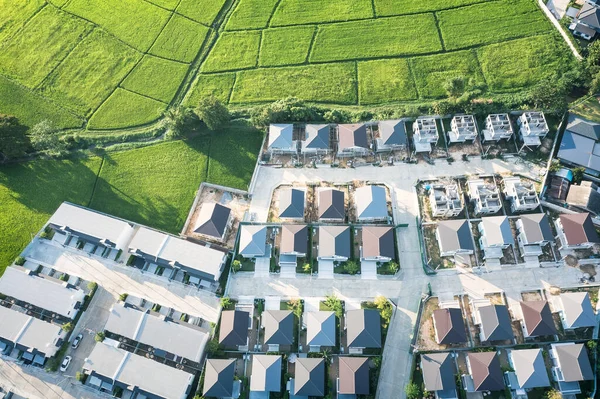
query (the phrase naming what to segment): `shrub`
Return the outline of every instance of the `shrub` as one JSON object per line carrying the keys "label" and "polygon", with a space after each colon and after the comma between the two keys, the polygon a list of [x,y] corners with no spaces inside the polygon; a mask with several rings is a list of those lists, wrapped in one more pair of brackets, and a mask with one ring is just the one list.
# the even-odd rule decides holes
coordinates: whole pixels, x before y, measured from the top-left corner
{"label": "shrub", "polygon": [[125,302],[126,298],[127,300],[128,294],[126,293],[124,293],[120,295],[119,298],[120,301]]}
{"label": "shrub", "polygon": [[89,282],[87,286],[88,290],[92,291],[90,292],[95,292],[98,286],[96,282]]}
{"label": "shrub", "polygon": [[15,260],[15,264],[19,266],[23,266],[25,264],[26,260],[24,257],[20,256],[18,256]]}
{"label": "shrub", "polygon": [[233,306],[233,301],[228,297],[224,297],[220,299],[220,304],[223,309],[227,310]]}
{"label": "shrub", "polygon": [[419,386],[413,382],[411,382],[405,387],[405,391],[408,399],[417,399],[421,397],[421,390]]}
{"label": "shrub", "polygon": [[135,261],[136,257],[134,255],[130,255],[126,263],[127,266],[132,266]]}
{"label": "shrub", "polygon": [[228,122],[230,119],[230,115],[228,110],[218,99],[213,96],[201,99],[196,109],[196,113],[199,119],[201,119],[209,129],[213,131],[218,129]]}
{"label": "shrub", "polygon": [[242,263],[238,260],[237,259],[233,261],[232,265],[232,269],[234,272],[238,272],[242,267]]}
{"label": "shrub", "polygon": [[357,261],[353,260],[349,260],[344,264],[344,269],[348,274],[353,275],[357,274],[360,270],[360,266]]}
{"label": "shrub", "polygon": [[59,278],[59,280],[67,282],[69,278],[69,275],[65,273],[63,273]]}
{"label": "shrub", "polygon": [[62,330],[66,332],[70,332],[72,331],[74,327],[72,323],[70,322],[67,323],[61,326]]}
{"label": "shrub", "polygon": [[388,265],[389,270],[394,273],[396,273],[399,271],[400,267],[398,263],[394,261],[390,261]]}
{"label": "shrub", "polygon": [[75,377],[77,381],[82,382],[80,383],[85,384],[86,378],[87,380],[87,375],[84,373],[80,372],[76,372],[76,373]]}
{"label": "shrub", "polygon": [[105,334],[102,330],[95,335],[95,342],[97,342],[99,343],[104,341],[105,337]]}

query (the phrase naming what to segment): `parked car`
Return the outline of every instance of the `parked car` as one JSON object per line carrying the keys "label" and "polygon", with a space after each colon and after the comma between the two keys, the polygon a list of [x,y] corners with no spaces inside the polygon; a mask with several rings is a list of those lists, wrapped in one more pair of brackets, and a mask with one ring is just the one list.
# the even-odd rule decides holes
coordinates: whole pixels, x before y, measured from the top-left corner
{"label": "parked car", "polygon": [[61,372],[65,372],[69,366],[72,360],[72,357],[70,356],[66,356],[61,364],[60,369]]}
{"label": "parked car", "polygon": [[75,338],[72,343],[72,347],[73,349],[77,349],[80,344],[81,341],[83,337],[83,336],[82,332],[75,337]]}

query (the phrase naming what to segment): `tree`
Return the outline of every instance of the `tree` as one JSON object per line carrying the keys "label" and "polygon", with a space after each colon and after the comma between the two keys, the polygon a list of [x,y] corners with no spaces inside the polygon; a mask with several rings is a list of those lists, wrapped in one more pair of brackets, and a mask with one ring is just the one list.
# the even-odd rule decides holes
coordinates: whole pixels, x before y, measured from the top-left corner
{"label": "tree", "polygon": [[103,342],[105,338],[105,333],[101,331],[95,335],[95,342]]}
{"label": "tree", "polygon": [[445,82],[444,87],[449,97],[453,98],[457,98],[461,96],[465,91],[467,86],[465,78],[462,76],[456,76],[449,79]]}
{"label": "tree", "polygon": [[230,119],[230,115],[226,106],[221,103],[218,99],[213,96],[201,99],[196,109],[196,114],[206,125],[209,129],[213,131],[218,129],[228,122]]}
{"label": "tree", "polygon": [[407,396],[408,399],[417,399],[421,397],[421,391],[418,385],[413,382],[410,382],[405,388],[405,392]]}
{"label": "tree", "polygon": [[70,322],[69,322],[61,326],[63,331],[68,332],[72,331],[74,327],[72,323]]}
{"label": "tree", "polygon": [[183,106],[179,106],[174,108],[169,109],[163,113],[163,126],[167,132],[167,136],[172,138],[179,137],[183,134],[184,127],[189,120],[191,116],[191,112],[187,107]]}
{"label": "tree", "polygon": [[310,263],[306,263],[303,267],[303,271],[306,273],[311,273],[312,269],[312,265],[311,267]]}
{"label": "tree", "polygon": [[547,399],[562,399],[562,395],[559,391],[555,389],[550,389],[552,390],[547,391],[545,396],[546,398]]}
{"label": "tree", "polygon": [[26,133],[27,128],[19,123],[17,117],[0,114],[0,160],[7,160],[22,157],[26,152],[30,146]]}
{"label": "tree", "polygon": [[45,120],[35,125],[30,129],[29,134],[32,146],[36,150],[45,152],[50,155],[59,155],[66,151],[67,145],[60,139],[58,130],[49,120]]}
{"label": "tree", "polygon": [[349,260],[344,264],[344,269],[348,274],[353,275],[357,274],[360,270],[360,265],[354,260]]}
{"label": "tree", "polygon": [[535,108],[554,111],[558,113],[564,112],[567,108],[566,91],[564,85],[557,84],[557,79],[547,79],[540,82],[532,89],[530,93],[531,101],[534,105]]}
{"label": "tree", "polygon": [[234,272],[238,272],[242,268],[242,264],[238,259],[234,260],[232,264],[232,268]]}
{"label": "tree", "polygon": [[228,297],[224,297],[220,299],[221,308],[222,307],[223,309],[227,309],[233,305],[233,301]]}
{"label": "tree", "polygon": [[573,174],[573,183],[576,184],[580,184],[583,179],[584,171],[585,173],[585,168],[581,167],[576,167],[578,168],[574,168],[571,170]]}
{"label": "tree", "polygon": [[388,265],[389,270],[393,272],[393,273],[397,273],[399,271],[400,267],[398,263],[394,261],[390,261]]}

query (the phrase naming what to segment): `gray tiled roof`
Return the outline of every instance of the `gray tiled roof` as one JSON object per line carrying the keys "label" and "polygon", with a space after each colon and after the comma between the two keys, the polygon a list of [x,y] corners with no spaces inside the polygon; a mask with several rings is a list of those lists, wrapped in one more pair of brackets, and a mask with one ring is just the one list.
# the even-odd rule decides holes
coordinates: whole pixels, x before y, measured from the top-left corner
{"label": "gray tiled roof", "polygon": [[519,384],[519,388],[525,389],[550,386],[548,375],[541,349],[538,348],[534,349],[511,350],[509,355],[511,355],[516,377]]}
{"label": "gray tiled roof", "polygon": [[380,315],[378,311],[370,309],[359,309],[346,311],[347,347],[366,348],[381,348],[381,334]]}
{"label": "gray tiled roof", "polygon": [[203,395],[206,397],[232,397],[233,393],[233,386],[235,370],[235,359],[209,359],[206,361],[203,390]]}
{"label": "gray tiled roof", "polygon": [[318,257],[328,257],[337,256],[350,258],[351,252],[351,241],[350,226],[319,226],[319,240]]}
{"label": "gray tiled roof", "polygon": [[598,171],[600,171],[600,144],[596,140],[567,130],[564,133],[562,138],[557,156],[558,158],[580,166]]}
{"label": "gray tiled roof", "polygon": [[[569,114],[566,130],[597,141],[600,140],[600,124],[595,122],[589,121],[574,114]],[[598,8],[585,6],[581,8],[583,14],[587,8],[589,8],[595,11],[594,15],[598,16]]]}
{"label": "gray tiled roof", "polygon": [[512,328],[510,315],[506,306],[502,305],[490,305],[488,306],[484,306],[479,308],[480,315],[482,323],[482,327],[487,341],[513,340],[514,336]]}
{"label": "gray tiled roof", "polygon": [[307,312],[305,313],[307,328],[307,335],[306,339],[309,346],[327,346],[336,347],[336,317],[334,312],[330,311],[318,311],[316,312]]}
{"label": "gray tiled roof", "polygon": [[318,192],[319,200],[318,210],[320,219],[339,219],[343,220],[345,217],[345,195],[343,191],[332,189],[323,189]]}
{"label": "gray tiled roof", "polygon": [[596,326],[597,323],[595,315],[588,293],[584,292],[570,292],[566,293],[563,293],[559,296],[563,305],[564,318],[569,328],[591,327]]}
{"label": "gray tiled roof", "polygon": [[287,149],[293,146],[293,124],[272,124],[269,128],[269,136],[268,149]]}
{"label": "gray tiled roof", "polygon": [[210,203],[202,206],[194,232],[205,235],[218,238],[222,237],[225,232],[231,212],[231,209],[220,204],[216,203]]}
{"label": "gray tiled roof", "polygon": [[509,222],[508,217],[504,216],[491,216],[489,217],[483,217],[481,222],[485,232],[485,237],[488,245],[503,245],[510,244],[514,245],[514,240]]}
{"label": "gray tiled roof", "polygon": [[446,352],[444,353],[429,353],[421,355],[421,365],[425,387],[428,392],[450,390],[456,389],[456,379],[455,381],[456,367],[453,358],[450,353]]}
{"label": "gray tiled roof", "polygon": [[347,357],[341,356],[338,358],[339,362],[339,394],[354,395],[368,395],[370,392],[369,359],[365,357]]}
{"label": "gray tiled roof", "polygon": [[305,200],[305,191],[293,188],[289,188],[287,189],[282,189],[279,194],[279,217],[284,218],[304,218]]}
{"label": "gray tiled roof", "polygon": [[369,185],[369,186],[360,187],[355,192],[354,198],[357,211],[357,215],[359,219],[370,218],[384,218],[388,217],[388,212],[386,195],[386,191],[384,187],[380,186]]}
{"label": "gray tiled roof", "polygon": [[448,252],[462,250],[474,250],[474,245],[472,239],[472,235],[469,223],[467,220],[447,220],[438,222],[438,229],[441,251],[444,252]]}
{"label": "gray tiled roof", "polygon": [[542,241],[553,241],[554,239],[548,219],[547,215],[544,213],[539,213],[537,214],[521,215],[521,220],[525,234],[527,237],[528,242],[532,243]]}
{"label": "gray tiled roof", "polygon": [[294,252],[299,253],[307,253],[308,245],[308,226],[304,225],[282,225],[280,252],[283,253],[290,253]]}
{"label": "gray tiled roof", "polygon": [[295,365],[294,395],[303,396],[325,396],[325,364],[323,359],[311,358],[297,358]]}
{"label": "gray tiled roof", "polygon": [[330,130],[330,126],[326,124],[320,125],[306,125],[306,140],[302,144],[303,148],[318,149],[329,149]]}
{"label": "gray tiled roof", "polygon": [[562,374],[565,382],[570,382],[588,380],[594,380],[594,375],[585,346],[582,344],[555,344],[553,346],[559,361]]}
{"label": "gray tiled roof", "polygon": [[281,392],[282,357],[278,355],[252,355],[252,373],[250,379],[250,390],[256,392]]}
{"label": "gray tiled roof", "polygon": [[381,139],[385,145],[407,145],[407,140],[406,129],[404,121],[400,120],[387,120],[379,122],[379,133]]}
{"label": "gray tiled roof", "polygon": [[435,327],[440,344],[450,344],[467,342],[467,338],[465,330],[465,324],[463,319],[461,310],[458,308],[445,308],[443,309],[436,309],[433,313],[433,318],[435,322]]}
{"label": "gray tiled roof", "polygon": [[498,391],[504,389],[504,382],[499,360],[495,352],[482,352],[478,353],[470,352],[467,354],[470,364],[470,369],[473,380],[474,387],[476,391]]}
{"label": "gray tiled roof", "polygon": [[364,226],[362,229],[362,238],[363,252],[362,256],[365,258],[382,257],[387,257],[395,260],[395,250],[394,231],[392,227],[386,226]]}
{"label": "gray tiled roof", "polygon": [[366,125],[362,124],[342,124],[338,126],[338,131],[339,149],[342,150],[354,147],[359,147],[363,148],[368,149],[368,141]]}
{"label": "gray tiled roof", "polygon": [[239,253],[243,255],[262,256],[266,255],[266,246],[267,230],[266,226],[248,225],[242,225],[239,240]]}
{"label": "gray tiled roof", "polygon": [[275,345],[292,345],[294,340],[293,329],[294,331],[294,316],[292,312],[288,310],[268,310],[263,312],[262,317],[262,323],[265,328],[264,333],[264,343],[268,345],[272,344]]}
{"label": "gray tiled roof", "polygon": [[245,346],[248,340],[248,329],[250,321],[249,318],[249,312],[237,310],[231,310],[221,312],[221,318],[219,336],[219,343],[226,347]]}

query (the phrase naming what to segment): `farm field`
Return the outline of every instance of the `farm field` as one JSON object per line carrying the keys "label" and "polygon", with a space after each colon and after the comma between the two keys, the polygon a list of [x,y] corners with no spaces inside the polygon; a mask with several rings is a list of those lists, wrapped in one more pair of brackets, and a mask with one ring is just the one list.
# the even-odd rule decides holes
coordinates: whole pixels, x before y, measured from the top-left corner
{"label": "farm field", "polygon": [[252,175],[262,140],[262,133],[242,122],[233,122],[225,129],[211,134],[203,131],[187,140],[162,143],[143,148],[119,152],[110,152],[102,158],[96,157],[79,160],[41,160],[9,166],[0,166],[0,243],[0,274],[13,260],[63,201],[73,202],[177,234],[183,226],[197,189],[202,180],[242,189],[246,189]]}
{"label": "farm field", "polygon": [[[430,101],[445,97],[444,84],[453,77],[462,76],[491,95],[517,91],[528,88],[554,73],[567,71],[573,58],[566,45],[547,19],[534,0],[434,0],[426,2],[411,0],[337,0],[325,2],[317,0],[238,0],[224,24],[225,30],[207,56],[185,103],[195,103],[201,95],[213,94],[236,107],[270,101],[289,96],[320,103],[348,105],[376,105],[388,103]],[[353,63],[354,71],[346,66],[343,75],[334,75],[332,70]]]}

